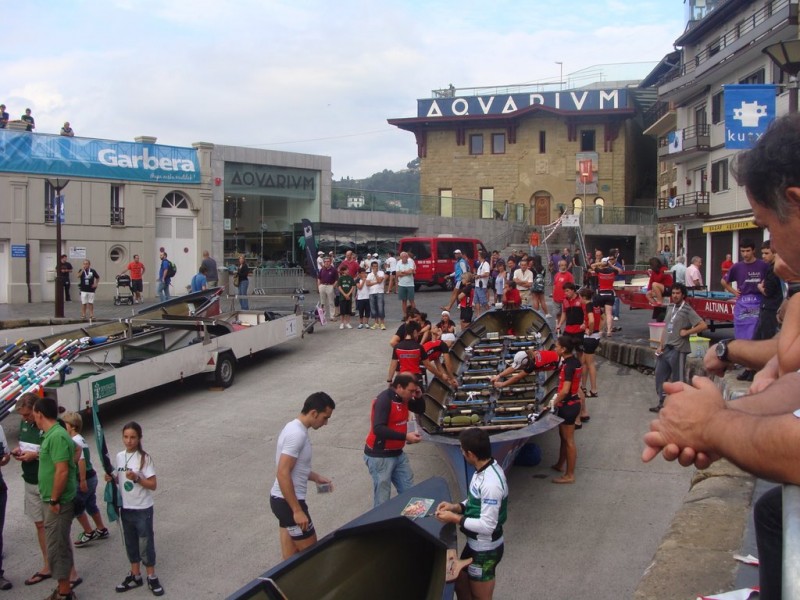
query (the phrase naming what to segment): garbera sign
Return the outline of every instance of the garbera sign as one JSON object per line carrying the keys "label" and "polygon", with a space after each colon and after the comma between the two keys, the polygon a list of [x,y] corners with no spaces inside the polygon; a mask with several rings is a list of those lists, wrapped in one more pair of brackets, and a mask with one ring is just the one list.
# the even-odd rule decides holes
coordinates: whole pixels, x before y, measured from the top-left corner
{"label": "garbera sign", "polygon": [[7,130],[0,130],[0,171],[60,176],[150,182],[192,184],[200,184],[200,169],[196,150],[192,148],[68,137]]}

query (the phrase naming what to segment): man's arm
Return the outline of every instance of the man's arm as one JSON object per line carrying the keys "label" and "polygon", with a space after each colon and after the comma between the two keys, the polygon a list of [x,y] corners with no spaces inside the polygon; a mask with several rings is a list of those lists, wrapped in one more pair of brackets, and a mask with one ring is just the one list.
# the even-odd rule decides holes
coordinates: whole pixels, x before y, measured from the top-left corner
{"label": "man's arm", "polygon": [[52,489],[50,499],[60,500],[61,496],[63,493],[68,479],[69,469],[69,461],[62,461],[54,463],[55,469]]}
{"label": "man's arm", "polygon": [[704,366],[708,372],[715,375],[722,376],[727,368],[734,364],[739,364],[751,369],[758,370],[764,367],[771,358],[777,354],[780,334],[769,340],[731,340],[728,344],[728,362],[721,361],[716,354],[716,344],[711,346],[704,357]]}
{"label": "man's arm", "polygon": [[[795,393],[800,381],[800,374],[794,373],[777,380],[763,392],[732,403],[730,409],[726,407],[720,392],[710,379],[695,377],[692,385],[680,383],[665,384],[665,389],[669,394],[658,419],[651,423],[651,431],[645,435],[646,447],[642,457],[645,462],[651,460],[663,450],[666,458],[675,459],[680,451],[681,464],[688,465],[691,461],[683,458],[701,452],[712,458],[723,457],[756,476],[781,482],[800,484],[800,461],[796,460],[800,445],[800,420],[789,412],[800,406],[800,401]],[[759,411],[754,413],[745,410]]]}

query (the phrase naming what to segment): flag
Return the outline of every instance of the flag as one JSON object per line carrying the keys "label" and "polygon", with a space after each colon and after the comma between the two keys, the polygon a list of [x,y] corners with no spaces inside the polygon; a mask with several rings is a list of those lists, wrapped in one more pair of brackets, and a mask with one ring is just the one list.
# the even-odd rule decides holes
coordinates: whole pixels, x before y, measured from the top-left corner
{"label": "flag", "polygon": [[776,115],[776,85],[751,85],[743,84],[741,85],[724,85],[725,127],[725,149],[748,149],[761,137]]}
{"label": "flag", "polygon": [[316,279],[319,276],[317,264],[317,248],[313,233],[313,227],[311,222],[307,219],[303,219],[301,221],[303,228],[306,256],[310,266],[310,269]]}
{"label": "flag", "polygon": [[[103,471],[107,474],[111,475],[114,471],[108,452],[103,429],[99,419],[99,410],[97,399],[93,393],[92,410],[93,423],[95,432],[95,439],[98,456],[102,459]],[[107,482],[104,491],[104,499],[107,505],[107,515],[109,522],[113,522],[117,520],[121,504],[118,494],[117,485],[113,479]]]}

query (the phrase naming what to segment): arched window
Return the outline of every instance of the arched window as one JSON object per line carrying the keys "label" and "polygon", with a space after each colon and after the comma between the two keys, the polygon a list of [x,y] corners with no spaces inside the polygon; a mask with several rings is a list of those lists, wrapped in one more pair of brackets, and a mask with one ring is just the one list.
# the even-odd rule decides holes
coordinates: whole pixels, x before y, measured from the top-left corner
{"label": "arched window", "polygon": [[604,205],[604,199],[601,197],[597,197],[594,201],[595,206],[603,207]]}
{"label": "arched window", "polygon": [[578,197],[575,197],[572,202],[573,206],[573,213],[577,215],[581,213],[583,209],[583,202],[582,198]]}
{"label": "arched window", "polygon": [[170,192],[164,196],[161,204],[161,208],[172,209],[190,209],[191,205],[187,197],[179,192]]}

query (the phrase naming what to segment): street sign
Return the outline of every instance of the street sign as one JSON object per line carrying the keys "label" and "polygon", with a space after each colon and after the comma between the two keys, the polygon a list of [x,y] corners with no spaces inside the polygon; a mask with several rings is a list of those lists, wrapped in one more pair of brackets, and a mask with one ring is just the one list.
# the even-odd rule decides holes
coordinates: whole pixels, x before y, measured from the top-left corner
{"label": "street sign", "polygon": [[27,249],[26,245],[11,245],[11,254],[12,258],[27,258]]}

